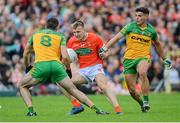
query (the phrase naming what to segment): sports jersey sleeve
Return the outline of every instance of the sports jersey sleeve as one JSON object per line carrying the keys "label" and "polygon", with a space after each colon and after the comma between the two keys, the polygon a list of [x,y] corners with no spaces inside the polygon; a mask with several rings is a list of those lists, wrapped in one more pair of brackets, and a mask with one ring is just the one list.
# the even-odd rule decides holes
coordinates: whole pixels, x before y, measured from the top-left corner
{"label": "sports jersey sleeve", "polygon": [[102,39],[98,36],[97,35],[97,39],[98,49],[102,48],[102,47],[104,43]]}
{"label": "sports jersey sleeve", "polygon": [[132,26],[131,25],[133,24],[130,23],[128,24],[121,29],[120,33],[124,36],[125,36],[129,33]]}
{"label": "sports jersey sleeve", "polygon": [[31,45],[33,45],[33,36],[32,36],[28,39],[28,43]]}
{"label": "sports jersey sleeve", "polygon": [[72,47],[72,39],[70,38],[67,43],[67,47],[70,48]]}
{"label": "sports jersey sleeve", "polygon": [[156,29],[152,34],[152,40],[154,41],[158,41],[158,35]]}
{"label": "sports jersey sleeve", "polygon": [[66,46],[66,40],[64,36],[62,34],[61,39],[61,45]]}

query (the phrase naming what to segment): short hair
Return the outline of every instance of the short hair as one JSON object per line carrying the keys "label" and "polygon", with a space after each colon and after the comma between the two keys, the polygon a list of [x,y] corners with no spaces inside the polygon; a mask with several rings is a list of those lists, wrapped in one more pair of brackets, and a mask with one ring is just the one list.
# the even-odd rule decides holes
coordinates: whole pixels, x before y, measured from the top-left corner
{"label": "short hair", "polygon": [[147,15],[149,15],[149,11],[147,7],[138,7],[137,9],[136,7],[136,12],[141,12]]}
{"label": "short hair", "polygon": [[84,27],[84,22],[80,20],[75,21],[72,25],[73,29],[75,29],[79,26]]}
{"label": "short hair", "polygon": [[58,20],[57,19],[53,17],[53,18],[48,19],[47,22],[47,27],[48,29],[52,29],[55,30],[59,24]]}

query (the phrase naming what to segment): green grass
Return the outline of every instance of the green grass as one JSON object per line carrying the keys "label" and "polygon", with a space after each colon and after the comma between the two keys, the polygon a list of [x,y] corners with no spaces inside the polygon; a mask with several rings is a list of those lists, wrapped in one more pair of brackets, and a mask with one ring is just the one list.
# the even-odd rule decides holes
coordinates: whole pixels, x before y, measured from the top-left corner
{"label": "green grass", "polygon": [[160,93],[162,94],[151,94],[150,97],[151,110],[147,113],[141,113],[139,105],[129,96],[118,96],[118,99],[124,112],[124,115],[116,115],[112,107],[106,99],[105,95],[89,95],[89,98],[93,100],[95,104],[104,110],[109,112],[112,114],[104,116],[100,115],[96,115],[95,112],[86,107],[85,106],[85,111],[77,115],[71,116],[67,114],[71,108],[70,102],[63,96],[43,96],[33,97],[33,101],[35,109],[38,114],[38,117],[29,117],[25,116],[27,112],[27,108],[26,108],[24,103],[20,97],[0,97],[0,106],[1,104],[0,113],[0,122],[10,122],[14,121],[19,122],[49,122],[47,121],[56,122],[111,122],[122,122],[126,121],[143,122],[180,122],[180,93],[166,94]]}

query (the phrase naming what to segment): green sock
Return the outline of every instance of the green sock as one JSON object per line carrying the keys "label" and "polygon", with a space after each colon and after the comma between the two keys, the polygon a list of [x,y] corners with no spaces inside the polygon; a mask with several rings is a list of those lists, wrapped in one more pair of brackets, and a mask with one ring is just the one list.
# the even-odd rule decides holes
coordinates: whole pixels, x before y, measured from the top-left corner
{"label": "green sock", "polygon": [[144,97],[144,101],[149,101],[148,96],[142,96]]}
{"label": "green sock", "polygon": [[29,107],[28,110],[29,112],[33,112],[33,107]]}
{"label": "green sock", "polygon": [[94,105],[90,108],[93,110],[97,112],[99,112],[101,110]]}
{"label": "green sock", "polygon": [[142,107],[143,105],[143,101],[141,101],[143,100],[139,101],[140,106]]}

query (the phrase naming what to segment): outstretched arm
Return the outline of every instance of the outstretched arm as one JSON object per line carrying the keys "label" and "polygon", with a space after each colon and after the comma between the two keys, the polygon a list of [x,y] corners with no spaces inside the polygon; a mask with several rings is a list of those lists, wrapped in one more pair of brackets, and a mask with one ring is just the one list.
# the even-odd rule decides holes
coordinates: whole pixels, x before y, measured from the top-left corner
{"label": "outstretched arm", "polygon": [[107,58],[111,53],[112,52],[108,50],[114,43],[120,40],[123,36],[121,32],[119,32],[119,33],[115,35],[112,39],[101,48],[100,47],[99,54],[100,58],[103,59]]}
{"label": "outstretched arm", "polygon": [[116,42],[120,40],[123,36],[121,32],[117,33],[108,43],[106,43],[105,47],[108,49]]}

